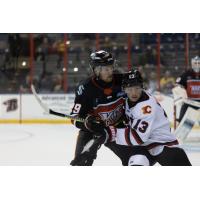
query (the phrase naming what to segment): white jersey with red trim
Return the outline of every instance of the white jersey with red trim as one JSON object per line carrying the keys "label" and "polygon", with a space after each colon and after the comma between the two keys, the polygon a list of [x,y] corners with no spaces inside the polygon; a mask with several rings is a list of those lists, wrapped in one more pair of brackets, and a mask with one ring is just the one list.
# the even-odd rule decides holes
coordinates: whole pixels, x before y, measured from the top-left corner
{"label": "white jersey with red trim", "polygon": [[118,129],[117,132],[116,143],[123,145],[139,145],[146,146],[149,151],[152,155],[157,155],[162,152],[164,146],[173,146],[178,144],[176,137],[171,133],[170,128],[170,123],[165,112],[153,96],[152,96],[145,91],[143,91],[140,99],[135,104],[131,103],[127,98],[125,108],[126,115],[129,120],[129,128],[124,129]]}

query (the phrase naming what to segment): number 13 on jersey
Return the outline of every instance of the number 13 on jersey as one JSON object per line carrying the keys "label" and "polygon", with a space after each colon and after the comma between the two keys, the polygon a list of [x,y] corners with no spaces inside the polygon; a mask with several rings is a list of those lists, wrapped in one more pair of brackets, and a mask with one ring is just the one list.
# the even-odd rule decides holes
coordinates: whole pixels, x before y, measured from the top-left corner
{"label": "number 13 on jersey", "polygon": [[134,130],[138,130],[142,133],[145,133],[147,129],[149,124],[147,123],[149,122],[143,121],[140,119],[136,119],[130,118],[131,124],[132,127],[133,123],[135,124],[132,128],[136,129]]}

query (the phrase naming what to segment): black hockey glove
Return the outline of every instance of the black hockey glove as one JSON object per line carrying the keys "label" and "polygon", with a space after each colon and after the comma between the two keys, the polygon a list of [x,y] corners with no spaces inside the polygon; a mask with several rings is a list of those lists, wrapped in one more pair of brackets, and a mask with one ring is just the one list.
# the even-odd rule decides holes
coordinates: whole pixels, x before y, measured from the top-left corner
{"label": "black hockey glove", "polygon": [[85,120],[85,123],[84,124],[86,128],[90,131],[95,133],[100,132],[102,132],[105,127],[105,123],[101,120],[95,116],[93,115],[88,115]]}

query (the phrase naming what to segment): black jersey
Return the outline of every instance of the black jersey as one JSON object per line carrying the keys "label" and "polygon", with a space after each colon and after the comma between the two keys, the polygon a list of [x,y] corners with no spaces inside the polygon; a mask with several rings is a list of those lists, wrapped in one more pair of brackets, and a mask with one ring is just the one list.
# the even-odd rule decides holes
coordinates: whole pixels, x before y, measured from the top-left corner
{"label": "black jersey", "polygon": [[[113,77],[113,81],[110,83],[106,83],[94,77],[89,78],[78,86],[76,90],[76,95],[74,104],[71,115],[77,115],[82,118],[84,118],[89,114],[95,115],[105,122],[108,125],[116,125],[122,117],[124,113],[124,101],[125,101],[124,97],[125,95],[121,88],[122,78],[122,74],[114,74]],[[81,124],[79,123],[74,124],[79,128],[82,127],[76,124]]]}
{"label": "black jersey", "polygon": [[188,98],[190,98],[194,100],[198,100],[199,102],[200,98],[200,73],[196,73],[192,70],[187,70],[189,71],[184,72],[181,76],[177,78],[176,83],[181,85],[185,88],[187,92]]}

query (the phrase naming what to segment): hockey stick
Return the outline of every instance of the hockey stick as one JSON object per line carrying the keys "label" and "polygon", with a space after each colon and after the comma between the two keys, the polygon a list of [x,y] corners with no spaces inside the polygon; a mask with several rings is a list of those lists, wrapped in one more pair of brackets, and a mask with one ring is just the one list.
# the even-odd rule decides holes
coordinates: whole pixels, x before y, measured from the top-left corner
{"label": "hockey stick", "polygon": [[187,99],[183,99],[183,102],[190,105],[200,108],[200,102],[195,101],[193,100]]}
{"label": "hockey stick", "polygon": [[200,102],[194,101],[195,100],[186,99],[181,97],[175,100],[174,101],[175,106],[176,105],[183,102],[183,103],[187,103],[186,104],[200,108]]}
{"label": "hockey stick", "polygon": [[185,103],[192,106],[199,107],[200,109],[200,103],[196,101],[188,99],[187,93],[185,89],[179,86],[177,86],[173,88],[172,91],[174,98],[174,104],[177,105],[180,103]]}
{"label": "hockey stick", "polygon": [[62,117],[74,120],[81,122],[84,122],[85,120],[85,119],[77,117],[77,116],[68,115],[66,114],[60,113],[51,109],[47,107],[47,105],[42,102],[37,93],[33,84],[31,86],[31,90],[37,101],[43,109],[45,112],[46,113]]}

